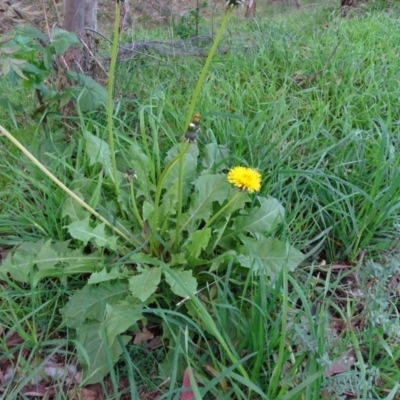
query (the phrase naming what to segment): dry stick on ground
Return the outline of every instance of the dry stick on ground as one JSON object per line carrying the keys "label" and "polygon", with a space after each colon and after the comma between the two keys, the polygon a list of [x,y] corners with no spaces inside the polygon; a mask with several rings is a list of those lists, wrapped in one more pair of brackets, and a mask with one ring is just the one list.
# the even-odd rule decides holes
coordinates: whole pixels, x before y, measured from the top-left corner
{"label": "dry stick on ground", "polygon": [[41,0],[41,5],[43,10],[43,14],[45,19],[46,27],[49,39],[51,39],[51,35],[47,13],[45,5],[44,0]]}
{"label": "dry stick on ground", "polygon": [[[119,48],[122,49],[129,51],[130,51],[153,58],[156,60],[161,62],[162,60],[156,57],[146,53],[138,51],[139,50],[133,50],[127,47],[121,46],[120,44]],[[100,36],[111,44],[112,44],[112,40],[107,37],[101,33],[90,28],[86,28],[84,29],[92,32]]]}
{"label": "dry stick on ground", "polygon": [[100,61],[101,60],[98,60],[90,48],[86,43],[85,41],[81,41],[81,42],[83,46],[91,57],[98,65],[108,78],[108,73],[107,71]]}
{"label": "dry stick on ground", "polygon": [[58,7],[57,6],[58,0],[53,0],[53,5],[57,19],[57,24],[60,25],[61,25],[61,19],[60,15],[58,11]]}
{"label": "dry stick on ground", "polygon": [[322,68],[314,73],[310,76],[309,81],[311,81],[316,78],[319,74],[321,74],[326,71],[327,68],[330,61],[336,52],[338,48],[342,41],[342,39],[340,39],[335,47],[329,56],[324,65],[323,68]]}
{"label": "dry stick on ground", "polygon": [[20,19],[24,19],[23,15],[22,14],[17,8],[12,6],[12,5],[14,2],[14,0],[10,0],[8,1],[4,1],[4,4],[8,5],[19,18]]}
{"label": "dry stick on ground", "polygon": [[[119,46],[119,54],[118,56],[120,61],[126,61],[133,58],[137,55],[144,55],[155,59],[161,61],[160,59],[149,54],[149,51],[153,50],[163,55],[176,56],[207,56],[209,49],[200,46],[196,46],[196,44],[200,44],[207,45],[212,43],[212,38],[209,36],[198,36],[184,40],[158,40],[134,42],[128,46],[127,45]],[[112,44],[111,40],[99,32],[89,28],[84,28],[100,36]],[[223,54],[227,53],[228,49],[223,49],[218,53]],[[104,60],[109,60],[107,56]],[[127,56],[130,52],[132,55]]]}

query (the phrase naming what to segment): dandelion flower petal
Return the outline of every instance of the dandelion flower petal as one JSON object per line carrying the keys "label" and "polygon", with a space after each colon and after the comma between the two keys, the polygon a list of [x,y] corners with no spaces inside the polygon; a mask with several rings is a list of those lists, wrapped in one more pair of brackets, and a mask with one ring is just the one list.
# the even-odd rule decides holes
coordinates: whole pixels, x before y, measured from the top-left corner
{"label": "dandelion flower petal", "polygon": [[231,169],[228,174],[227,178],[228,182],[239,188],[240,190],[247,191],[251,193],[260,191],[261,185],[261,176],[259,172],[251,168],[248,168],[239,166]]}

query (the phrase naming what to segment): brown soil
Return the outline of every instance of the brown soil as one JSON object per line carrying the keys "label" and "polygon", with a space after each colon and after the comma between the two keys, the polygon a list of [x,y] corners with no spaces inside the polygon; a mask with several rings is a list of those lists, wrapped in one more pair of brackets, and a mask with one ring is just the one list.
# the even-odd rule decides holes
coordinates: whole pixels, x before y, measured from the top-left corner
{"label": "brown soil", "polygon": [[[12,9],[7,3],[11,1],[0,0],[0,34],[8,33],[15,25],[22,22],[21,15],[29,22],[33,22],[37,26],[44,32],[48,32],[56,23],[61,27],[63,12],[63,2],[56,0],[22,0],[18,1],[14,0],[10,2],[15,4],[16,13]],[[135,0],[130,0],[131,14],[132,23],[147,24],[163,23],[169,21],[173,17],[178,17],[191,10],[196,8],[197,0]],[[114,21],[115,7],[115,3],[108,0],[99,0],[98,17],[99,30],[107,34],[111,30]],[[217,9],[223,8],[224,2],[222,0],[208,0],[210,6],[218,5]],[[198,0],[200,4],[205,0]]]}

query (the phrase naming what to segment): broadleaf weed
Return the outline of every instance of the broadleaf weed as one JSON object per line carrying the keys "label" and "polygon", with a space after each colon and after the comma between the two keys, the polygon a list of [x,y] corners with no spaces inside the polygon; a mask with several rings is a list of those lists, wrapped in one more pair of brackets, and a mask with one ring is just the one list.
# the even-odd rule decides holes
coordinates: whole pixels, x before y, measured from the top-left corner
{"label": "broadleaf weed", "polygon": [[[118,66],[115,77],[117,91],[141,93],[142,99],[113,100],[113,85],[110,79],[107,116],[87,113],[79,96],[75,132],[69,148],[43,149],[35,127],[33,142],[27,132],[2,131],[34,164],[19,161],[19,153],[5,144],[0,177],[2,186],[0,242],[13,247],[2,262],[0,273],[3,287],[15,290],[3,292],[6,306],[1,322],[8,329],[14,329],[29,342],[33,353],[42,353],[43,336],[52,336],[51,325],[68,332],[84,370],[84,382],[99,381],[110,371],[110,384],[117,393],[120,373],[127,373],[132,398],[138,395],[143,378],[130,358],[125,332],[138,332],[155,322],[162,327],[163,363],[157,358],[158,384],[170,377],[162,398],[179,397],[183,369],[189,367],[196,395],[241,399],[259,398],[298,399],[342,398],[348,390],[361,398],[395,396],[398,377],[398,319],[391,277],[399,275],[396,260],[365,265],[357,293],[342,283],[358,271],[356,263],[368,251],[372,255],[392,247],[398,216],[398,72],[396,68],[399,32],[393,17],[376,15],[343,19],[330,15],[328,27],[311,23],[311,12],[301,21],[290,15],[285,21],[267,20],[247,24],[240,33],[233,28],[230,51],[223,58],[210,52],[205,64],[195,58],[178,64],[165,57],[165,64],[152,59],[132,62],[139,78],[120,88],[117,83],[130,67]],[[227,171],[238,165],[262,172],[262,186],[257,195],[238,189],[243,182],[227,183]],[[346,372],[326,377],[341,355],[356,348],[356,363]],[[15,387],[21,388],[41,367],[31,369],[32,355],[23,366],[27,377]],[[69,301],[47,297],[56,281]],[[35,295],[44,290],[32,303],[17,304],[29,287]],[[343,273],[324,266],[325,260],[343,262]],[[228,11],[214,43],[215,50],[232,11]],[[125,372],[114,365],[122,357]],[[19,125],[14,111],[11,127]],[[62,306],[63,325],[56,314]],[[58,126],[49,117],[47,127]],[[312,261],[304,264],[304,252]],[[293,243],[302,253],[284,242]],[[199,80],[195,74],[203,66]],[[6,392],[11,400],[17,394]]]}

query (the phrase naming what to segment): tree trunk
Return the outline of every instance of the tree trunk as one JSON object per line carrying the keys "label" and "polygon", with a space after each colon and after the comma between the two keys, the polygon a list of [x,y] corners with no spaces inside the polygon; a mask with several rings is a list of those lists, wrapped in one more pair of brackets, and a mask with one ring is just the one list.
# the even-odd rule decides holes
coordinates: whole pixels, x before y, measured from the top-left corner
{"label": "tree trunk", "polygon": [[130,24],[131,26],[132,21],[129,4],[128,0],[124,0],[122,4],[121,3],[120,14],[120,32],[122,32],[126,29],[127,29]]}
{"label": "tree trunk", "polygon": [[68,50],[64,56],[65,63],[69,69],[77,69],[81,71],[87,71],[90,67],[90,61],[92,58],[92,54],[94,47],[93,33],[89,31],[85,31],[85,28],[89,28],[93,30],[97,30],[97,12],[98,0],[64,0],[64,18],[62,28],[68,31],[75,33],[81,41],[83,48],[82,50],[77,46],[73,46]]}
{"label": "tree trunk", "polygon": [[362,3],[366,3],[369,1],[367,0],[341,0],[341,7],[353,7],[357,5],[358,4]]}
{"label": "tree trunk", "polygon": [[98,0],[86,0],[85,3],[85,28],[89,28],[93,30],[97,31],[97,18]]}
{"label": "tree trunk", "polygon": [[256,6],[256,0],[249,0],[249,3],[248,3],[245,15],[246,18],[250,18],[251,17],[255,18]]}
{"label": "tree trunk", "polygon": [[78,35],[82,34],[84,31],[85,14],[86,10],[85,2],[80,0],[64,0],[64,18],[62,28],[68,31],[74,32]]}

